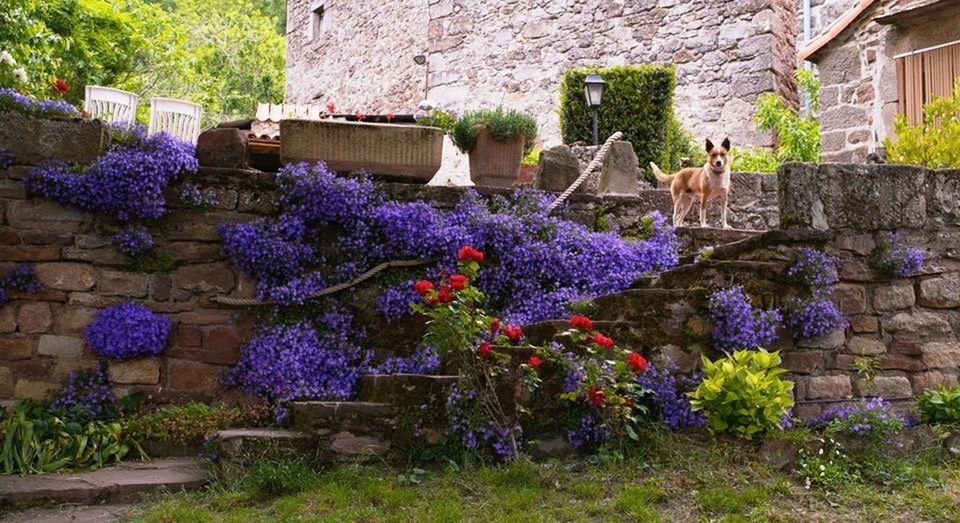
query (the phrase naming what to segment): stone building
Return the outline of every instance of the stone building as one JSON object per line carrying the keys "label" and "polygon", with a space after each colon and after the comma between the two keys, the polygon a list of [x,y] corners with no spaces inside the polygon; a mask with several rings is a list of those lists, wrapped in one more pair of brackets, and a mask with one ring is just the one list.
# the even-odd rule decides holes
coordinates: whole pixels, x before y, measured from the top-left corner
{"label": "stone building", "polygon": [[844,2],[827,0],[825,4],[818,7],[816,20],[826,24],[815,38],[801,48],[799,58],[817,63],[822,84],[821,126],[824,162],[858,162],[882,145],[884,138],[891,135],[896,115],[905,114],[912,123],[919,120],[923,103],[935,96],[949,95],[960,72],[960,2],[953,0],[861,0]]}
{"label": "stone building", "polygon": [[455,110],[501,105],[530,112],[539,119],[543,139],[549,146],[560,142],[557,110],[560,78],[566,69],[577,66],[603,66],[646,63],[677,64],[676,113],[683,123],[697,138],[729,135],[735,144],[769,144],[771,139],[750,124],[755,97],[771,90],[795,100],[793,79],[797,29],[795,0],[746,0],[721,4],[710,0],[508,0],[493,2],[477,0],[289,0],[288,9],[287,101],[300,103],[335,102],[342,111],[410,112],[424,97]]}

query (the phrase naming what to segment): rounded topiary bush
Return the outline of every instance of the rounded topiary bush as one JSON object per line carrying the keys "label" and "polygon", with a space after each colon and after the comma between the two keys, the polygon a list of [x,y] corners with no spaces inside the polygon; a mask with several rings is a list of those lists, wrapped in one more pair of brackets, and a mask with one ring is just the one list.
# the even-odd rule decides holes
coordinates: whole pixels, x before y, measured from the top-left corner
{"label": "rounded topiary bush", "polygon": [[170,320],[162,315],[153,312],[142,305],[130,302],[125,302],[118,305],[102,310],[94,321],[85,328],[86,339],[93,352],[100,356],[123,360],[159,355],[166,346],[171,328]]}

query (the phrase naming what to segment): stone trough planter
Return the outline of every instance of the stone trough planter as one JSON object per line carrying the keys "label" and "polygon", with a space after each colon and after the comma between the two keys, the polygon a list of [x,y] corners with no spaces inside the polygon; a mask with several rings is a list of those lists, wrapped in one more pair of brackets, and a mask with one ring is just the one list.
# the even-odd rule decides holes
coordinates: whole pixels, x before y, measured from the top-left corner
{"label": "stone trough planter", "polygon": [[443,132],[437,128],[421,126],[386,124],[375,124],[322,120],[283,120],[280,125],[281,146],[280,153],[282,163],[308,162],[323,162],[336,171],[353,171],[364,170],[376,175],[404,181],[426,183],[439,171],[442,158]]}
{"label": "stone trough planter", "polygon": [[476,144],[469,154],[470,175],[473,182],[479,186],[504,187],[512,187],[518,180],[520,174],[521,164],[524,153],[524,138],[520,136],[510,142],[500,142],[494,139],[490,133],[485,127],[481,127],[478,131]]}
{"label": "stone trough planter", "polygon": [[0,149],[4,149],[13,154],[15,165],[38,165],[48,160],[58,160],[73,164],[86,165],[91,163],[109,148],[111,139],[106,124],[97,120],[89,121],[78,119],[56,119],[36,118],[15,112],[0,112]]}

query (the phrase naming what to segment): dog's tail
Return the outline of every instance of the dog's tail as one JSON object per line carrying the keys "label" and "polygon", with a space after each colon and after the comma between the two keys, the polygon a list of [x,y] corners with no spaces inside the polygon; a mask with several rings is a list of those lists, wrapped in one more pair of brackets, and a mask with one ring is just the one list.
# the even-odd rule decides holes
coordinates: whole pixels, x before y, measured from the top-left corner
{"label": "dog's tail", "polygon": [[662,172],[660,168],[654,163],[650,161],[650,166],[657,180],[661,182],[667,184],[672,182],[673,177]]}

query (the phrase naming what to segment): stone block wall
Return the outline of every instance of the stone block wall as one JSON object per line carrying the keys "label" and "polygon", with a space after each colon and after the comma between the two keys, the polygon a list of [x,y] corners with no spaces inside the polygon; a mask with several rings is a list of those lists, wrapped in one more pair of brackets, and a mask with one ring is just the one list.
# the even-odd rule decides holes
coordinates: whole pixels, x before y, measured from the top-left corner
{"label": "stone block wall", "polygon": [[[960,367],[960,205],[960,171],[932,171],[906,166],[816,165],[787,164],[780,172],[781,225],[789,236],[811,229],[825,231],[833,238],[823,246],[840,260],[840,280],[832,297],[850,321],[847,329],[819,339],[795,344],[787,342],[784,363],[796,376],[800,415],[814,415],[828,402],[855,395],[879,395],[891,399],[909,398],[932,386],[957,384]],[[920,274],[911,277],[889,279],[868,268],[876,246],[891,232],[898,232],[906,244],[924,249],[929,255]],[[871,386],[854,371],[853,362],[857,356],[878,357],[882,371]],[[771,247],[751,254],[760,259],[790,258],[782,248]]]}
{"label": "stone block wall", "polygon": [[[500,105],[527,111],[538,118],[546,146],[560,144],[557,110],[561,75],[570,67],[651,63],[677,64],[676,112],[681,121],[697,138],[729,136],[736,144],[770,145],[771,137],[752,126],[753,101],[762,92],[777,91],[795,102],[792,76],[795,65],[796,12],[793,0],[753,0],[721,6],[709,1],[644,0],[628,2],[609,0],[514,0],[495,2],[464,0],[325,2],[331,30],[317,41],[308,41],[311,11],[321,2],[314,0],[288,1],[288,102],[312,103],[316,100],[342,100],[341,107],[349,110],[411,112],[424,96],[457,110]],[[415,65],[413,56],[427,55],[427,65]]]}

